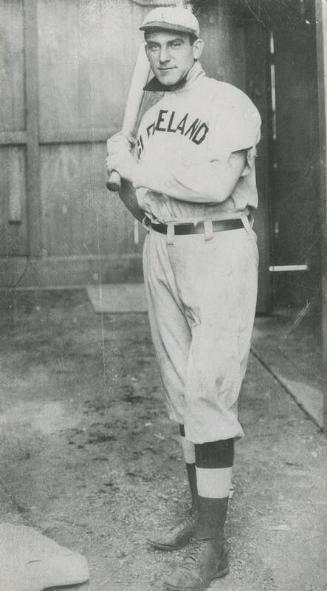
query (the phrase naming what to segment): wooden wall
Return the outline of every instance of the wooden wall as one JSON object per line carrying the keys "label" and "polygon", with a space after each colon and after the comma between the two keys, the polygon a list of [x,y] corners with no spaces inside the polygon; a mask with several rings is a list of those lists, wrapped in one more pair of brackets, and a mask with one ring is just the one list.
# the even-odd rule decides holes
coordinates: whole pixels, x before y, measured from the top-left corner
{"label": "wooden wall", "polygon": [[[2,174],[0,180],[0,286],[29,285],[78,285],[100,281],[120,281],[141,277],[141,244],[135,246],[133,221],[116,197],[105,190],[105,139],[119,129],[136,52],[143,36],[137,29],[147,9],[126,0],[0,0],[0,81],[2,92],[0,107],[0,159]],[[220,2],[215,12],[202,18],[203,31],[207,44],[204,62],[210,74],[245,88],[245,72],[242,29],[236,25],[228,12],[228,2]]]}
{"label": "wooden wall", "polygon": [[23,7],[22,0],[13,0],[0,3],[0,82],[1,90],[0,113],[0,140],[2,145],[0,151],[0,165],[1,169],[0,182],[0,251],[2,256],[23,255],[27,253],[27,223],[26,200],[26,175],[24,142],[26,144],[26,126],[24,96],[24,38]]}

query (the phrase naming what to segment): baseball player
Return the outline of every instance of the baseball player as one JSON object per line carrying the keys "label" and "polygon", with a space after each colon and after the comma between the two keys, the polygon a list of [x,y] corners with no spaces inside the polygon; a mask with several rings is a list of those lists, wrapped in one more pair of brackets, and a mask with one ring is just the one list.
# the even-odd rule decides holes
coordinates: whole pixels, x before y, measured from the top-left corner
{"label": "baseball player", "polygon": [[179,425],[192,499],[192,509],[183,521],[150,541],[152,548],[174,550],[192,542],[189,553],[180,567],[166,579],[166,589],[178,591],[193,591],[207,588],[212,580],[229,573],[224,540],[224,531],[231,481],[235,439],[244,436],[237,414],[238,398],[248,359],[256,302],[258,256],[255,233],[252,228],[252,213],[258,201],[255,177],[255,149],[260,136],[260,117],[254,105],[243,92],[231,85],[207,77],[199,62],[203,47],[197,18],[187,9],[166,7],[153,9],[146,17],[141,27],[145,34],[146,52],[154,76],[145,89],[161,93],[159,101],[146,112],[140,124],[134,147],[130,141],[118,134],[108,142],[107,172],[115,170],[136,188],[137,207],[148,230],[144,247],[144,274],[152,335],[171,419]]}

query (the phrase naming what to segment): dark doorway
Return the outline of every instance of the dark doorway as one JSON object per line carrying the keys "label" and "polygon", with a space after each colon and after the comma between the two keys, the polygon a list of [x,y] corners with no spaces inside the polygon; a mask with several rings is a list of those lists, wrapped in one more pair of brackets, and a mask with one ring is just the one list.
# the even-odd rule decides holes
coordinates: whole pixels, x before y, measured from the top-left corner
{"label": "dark doorway", "polygon": [[258,230],[261,249],[261,269],[258,311],[263,312],[284,307],[320,309],[320,222],[318,115],[317,77],[315,31],[315,17],[312,3],[294,2],[282,7],[279,2],[260,13],[254,10],[248,14],[244,21],[245,27],[247,63],[247,91],[260,110],[263,120],[263,135],[258,155],[257,172],[261,203],[258,214]]}

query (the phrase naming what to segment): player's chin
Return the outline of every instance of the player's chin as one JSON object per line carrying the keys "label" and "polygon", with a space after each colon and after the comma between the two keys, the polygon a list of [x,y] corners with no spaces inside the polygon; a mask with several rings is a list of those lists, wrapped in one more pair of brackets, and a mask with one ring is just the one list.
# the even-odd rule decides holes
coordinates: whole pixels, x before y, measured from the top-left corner
{"label": "player's chin", "polygon": [[178,83],[180,78],[180,76],[173,70],[167,70],[165,71],[160,71],[157,76],[157,77],[161,83],[165,86],[172,86]]}

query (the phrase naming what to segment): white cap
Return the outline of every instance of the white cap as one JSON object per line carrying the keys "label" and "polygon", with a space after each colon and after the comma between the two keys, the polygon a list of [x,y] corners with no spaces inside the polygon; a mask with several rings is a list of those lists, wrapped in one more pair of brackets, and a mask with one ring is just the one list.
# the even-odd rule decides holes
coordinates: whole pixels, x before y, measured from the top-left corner
{"label": "white cap", "polygon": [[198,20],[190,10],[184,8],[174,7],[158,7],[149,12],[145,18],[140,30],[156,29],[157,28],[166,30],[177,31],[193,34],[197,37],[199,37],[200,29]]}

